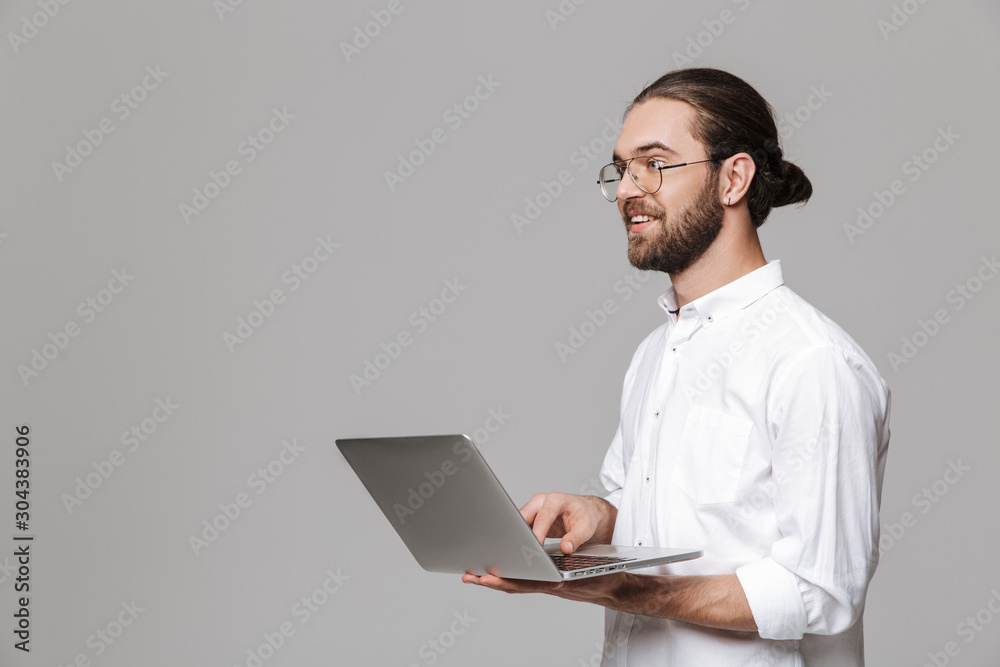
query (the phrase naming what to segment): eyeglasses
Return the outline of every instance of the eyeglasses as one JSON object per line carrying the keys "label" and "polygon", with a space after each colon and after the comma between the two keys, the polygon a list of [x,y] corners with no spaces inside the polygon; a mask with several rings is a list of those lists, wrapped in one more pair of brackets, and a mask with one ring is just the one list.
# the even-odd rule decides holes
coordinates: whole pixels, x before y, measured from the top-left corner
{"label": "eyeglasses", "polygon": [[615,202],[617,198],[617,188],[626,171],[639,189],[648,194],[655,194],[662,185],[662,171],[706,162],[716,162],[721,160],[711,159],[694,162],[669,165],[659,158],[644,156],[637,156],[627,160],[612,162],[606,165],[600,170],[598,183],[601,187],[603,195],[610,202]]}

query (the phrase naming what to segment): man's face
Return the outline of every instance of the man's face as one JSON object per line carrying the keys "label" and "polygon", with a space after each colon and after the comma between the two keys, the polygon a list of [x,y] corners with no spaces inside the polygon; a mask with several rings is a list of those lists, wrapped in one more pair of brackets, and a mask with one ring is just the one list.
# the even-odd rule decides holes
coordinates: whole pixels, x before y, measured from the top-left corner
{"label": "man's face", "polygon": [[[717,178],[710,178],[712,162],[661,171],[662,185],[653,195],[639,189],[626,173],[617,190],[617,204],[628,232],[628,258],[637,269],[662,271],[670,274],[679,274],[693,264],[712,244],[722,228],[723,208],[718,198]],[[687,103],[675,100],[655,98],[635,106],[625,120],[615,148],[613,160],[626,159],[640,155],[658,157],[666,164],[694,162],[708,158],[705,147],[689,132],[695,109]],[[635,220],[636,216],[648,216],[649,221]]]}

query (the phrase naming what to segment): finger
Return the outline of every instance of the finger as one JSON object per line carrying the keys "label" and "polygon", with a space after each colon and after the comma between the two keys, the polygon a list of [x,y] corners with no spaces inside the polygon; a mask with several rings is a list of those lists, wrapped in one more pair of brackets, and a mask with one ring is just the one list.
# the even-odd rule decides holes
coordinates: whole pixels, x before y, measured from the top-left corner
{"label": "finger", "polygon": [[545,501],[545,494],[536,494],[519,510],[521,513],[523,518],[529,525],[533,524],[536,515],[538,511],[543,505]]}
{"label": "finger", "polygon": [[496,590],[507,590],[507,586],[506,581],[493,575],[486,574],[480,576],[468,574],[463,575],[463,582],[469,583]]}
{"label": "finger", "polygon": [[488,574],[478,575],[468,570],[462,577],[463,583],[469,583],[492,588],[496,588],[498,583],[508,581],[500,578],[494,575]]}
{"label": "finger", "polygon": [[545,538],[549,536],[553,525],[559,517],[558,513],[551,508],[547,503],[537,511],[532,524],[532,530],[539,542],[544,544]]}
{"label": "finger", "polygon": [[486,586],[498,588],[502,588],[508,585],[505,579],[490,574],[486,574],[480,577],[481,583]]}
{"label": "finger", "polygon": [[589,541],[593,537],[596,527],[590,522],[580,522],[577,516],[572,525],[563,537],[560,546],[561,549],[564,554],[571,554],[573,550]]}
{"label": "finger", "polygon": [[479,578],[482,585],[493,589],[511,593],[547,592],[552,589],[551,582],[543,582],[526,580],[508,579],[504,579],[491,574],[486,574]]}
{"label": "finger", "polygon": [[566,554],[572,553],[574,549],[590,541],[593,537],[600,523],[600,515],[593,505],[584,499],[578,499],[575,503],[568,507],[563,520],[565,531],[561,545],[561,550]]}

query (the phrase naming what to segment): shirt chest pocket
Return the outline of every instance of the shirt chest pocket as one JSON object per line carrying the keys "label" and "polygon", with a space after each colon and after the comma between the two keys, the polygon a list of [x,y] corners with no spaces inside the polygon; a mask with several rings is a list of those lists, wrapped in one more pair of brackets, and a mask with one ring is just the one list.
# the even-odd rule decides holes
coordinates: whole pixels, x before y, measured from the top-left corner
{"label": "shirt chest pocket", "polygon": [[703,406],[692,405],[680,433],[678,452],[671,476],[672,481],[700,504],[731,503],[735,501],[739,482],[754,422]]}

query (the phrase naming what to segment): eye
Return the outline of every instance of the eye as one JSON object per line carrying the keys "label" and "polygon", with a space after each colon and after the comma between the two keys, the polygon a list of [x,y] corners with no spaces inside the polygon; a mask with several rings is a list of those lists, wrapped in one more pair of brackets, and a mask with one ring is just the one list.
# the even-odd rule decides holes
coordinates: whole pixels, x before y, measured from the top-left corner
{"label": "eye", "polygon": [[670,165],[666,161],[660,158],[652,157],[646,159],[646,167],[650,170],[659,170],[667,167]]}

